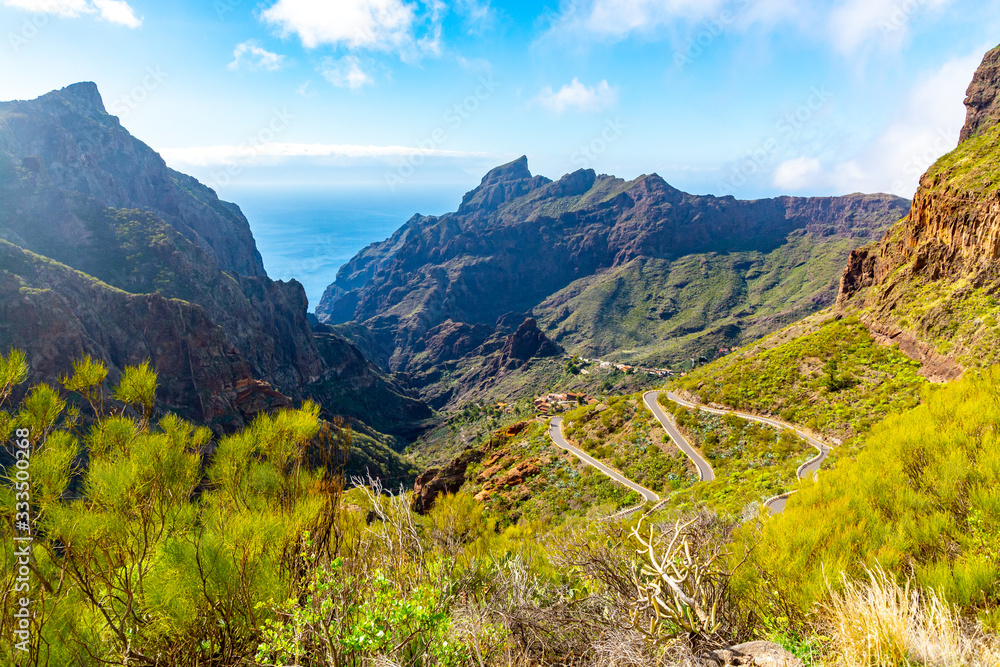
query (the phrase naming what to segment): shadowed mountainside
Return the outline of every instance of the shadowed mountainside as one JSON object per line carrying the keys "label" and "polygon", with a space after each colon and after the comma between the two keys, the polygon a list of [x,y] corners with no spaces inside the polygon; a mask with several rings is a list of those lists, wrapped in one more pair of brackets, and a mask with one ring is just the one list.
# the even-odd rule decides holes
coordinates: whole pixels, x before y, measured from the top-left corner
{"label": "shadowed mountainside", "polygon": [[[169,169],[154,151],[130,135],[114,116],[107,114],[95,85],[82,82],[28,102],[0,103],[0,240],[0,348],[18,347],[27,351],[36,381],[53,381],[84,353],[108,363],[113,382],[124,367],[150,358],[162,381],[161,401],[185,416],[226,429],[238,427],[258,411],[312,397],[332,415],[343,414],[395,433],[412,432],[432,412],[364,358],[356,348],[327,331],[317,337],[308,323],[306,294],[298,282],[271,281],[266,275],[247,222],[236,205],[220,201],[213,191],[189,177]],[[367,406],[355,399],[359,390],[373,397]]]}
{"label": "shadowed mountainside", "polygon": [[[689,195],[670,186],[655,174],[628,181],[582,169],[554,182],[531,174],[524,157],[489,172],[478,187],[467,194],[456,212],[439,217],[415,216],[386,241],[369,246],[343,267],[316,309],[320,319],[332,324],[359,322],[365,327],[365,349],[383,368],[406,372],[430,395],[438,394],[436,369],[443,361],[481,356],[472,352],[498,331],[498,320],[517,314],[533,315],[546,336],[569,352],[637,361],[669,363],[759,337],[833,303],[839,275],[850,251],[876,238],[907,211],[908,201],[888,195],[853,195],[835,198],[783,198],[754,201]],[[443,345],[441,330],[452,333]]]}

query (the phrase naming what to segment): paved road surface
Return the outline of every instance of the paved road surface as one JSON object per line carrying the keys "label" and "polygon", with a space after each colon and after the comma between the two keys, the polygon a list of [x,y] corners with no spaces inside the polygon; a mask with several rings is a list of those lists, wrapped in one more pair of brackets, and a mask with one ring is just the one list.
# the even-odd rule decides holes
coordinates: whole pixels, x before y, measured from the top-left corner
{"label": "paved road surface", "polygon": [[573,454],[585,463],[595,468],[617,482],[641,494],[646,500],[654,503],[660,501],[659,496],[652,491],[628,479],[616,471],[590,456],[585,452],[570,444],[562,434],[561,426],[563,417],[554,417],[550,422],[549,434],[554,443],[559,447]]}
{"label": "paved road surface", "polygon": [[[690,402],[682,399],[670,392],[649,392],[644,397],[648,406],[656,413],[654,407],[656,399],[653,395],[651,404],[649,397],[654,394],[665,393],[669,399],[685,407],[692,408],[719,415],[732,414],[744,419],[758,422],[793,431],[796,435],[805,440],[819,451],[818,455],[800,466],[797,472],[799,479],[805,479],[811,476],[815,477],[829,453],[830,449],[826,444],[790,424],[777,420],[741,412],[711,408]],[[768,500],[766,504],[773,514],[780,513],[785,507],[789,493]]]}
{"label": "paved road surface", "polygon": [[797,472],[800,479],[816,474],[827,457],[830,450],[827,445],[790,424],[777,420],[741,412],[716,409],[694,404],[679,398],[671,392],[666,392],[669,399],[685,407],[694,408],[720,415],[733,414],[744,419],[767,424],[779,428],[788,429],[792,431],[799,437],[805,440],[819,451],[818,455],[801,466]]}
{"label": "paved road surface", "polygon": [[772,514],[779,514],[784,510],[787,503],[788,495],[781,495],[768,501],[765,504]]}
{"label": "paved road surface", "polygon": [[[657,391],[651,391],[644,394],[643,399],[647,407],[651,410],[658,421],[678,447],[692,460],[696,467],[701,481],[711,481],[715,479],[715,474],[709,463],[704,459],[679,431],[668,417],[662,407],[657,403],[657,398],[661,392]],[[676,400],[671,393],[666,393],[671,400]]]}
{"label": "paved road surface", "polygon": [[[746,413],[711,408],[683,400],[671,392],[661,391],[650,391],[643,395],[644,402],[674,442],[695,464],[701,481],[712,481],[716,477],[710,465],[678,430],[657,400],[661,393],[666,394],[667,398],[685,407],[692,408],[719,415],[733,414],[741,418],[791,430],[818,450],[818,455],[800,466],[797,472],[799,479],[815,476],[830,451],[827,445],[792,425],[776,420]],[[562,434],[562,417],[555,417],[550,420],[549,436],[557,446],[571,453],[588,465],[595,468],[615,481],[637,492],[648,502],[660,503],[660,498],[654,492],[628,479],[618,472],[602,463],[568,442]],[[768,500],[765,504],[773,514],[780,513],[785,508],[789,494],[784,494]],[[628,512],[636,511],[640,508],[631,508]]]}

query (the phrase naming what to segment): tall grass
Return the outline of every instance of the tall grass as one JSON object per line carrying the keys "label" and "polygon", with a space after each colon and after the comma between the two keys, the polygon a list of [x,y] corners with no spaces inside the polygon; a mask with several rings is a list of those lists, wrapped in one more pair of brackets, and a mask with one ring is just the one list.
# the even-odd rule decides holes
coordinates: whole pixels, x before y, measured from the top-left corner
{"label": "tall grass", "polygon": [[752,590],[766,585],[805,612],[827,595],[827,578],[837,585],[843,572],[856,579],[865,578],[865,566],[912,577],[922,588],[937,590],[943,599],[984,615],[1000,606],[1000,563],[995,546],[1000,538],[1000,438],[1000,369],[993,369],[926,392],[924,405],[887,419],[869,432],[866,448],[853,460],[842,460],[837,468],[821,473],[818,482],[805,482],[782,514],[762,524],[758,534],[751,525],[740,531],[741,555],[760,540],[750,559],[759,567],[744,569],[745,585]]}
{"label": "tall grass", "polygon": [[833,633],[833,657],[846,667],[901,667],[915,665],[931,667],[997,667],[1000,663],[1000,655],[995,638],[987,637],[978,627],[966,620],[933,590],[920,590],[908,581],[901,586],[880,568],[866,570],[868,581],[844,580],[842,590],[831,592],[831,598],[826,608]]}

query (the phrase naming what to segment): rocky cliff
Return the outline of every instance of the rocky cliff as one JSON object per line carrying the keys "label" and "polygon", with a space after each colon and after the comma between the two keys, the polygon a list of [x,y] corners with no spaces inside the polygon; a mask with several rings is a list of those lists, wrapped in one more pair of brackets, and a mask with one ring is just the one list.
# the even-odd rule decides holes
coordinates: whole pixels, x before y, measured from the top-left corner
{"label": "rocky cliff", "polygon": [[[15,346],[28,350],[36,380],[51,380],[68,369],[73,358],[84,352],[104,360],[115,371],[149,357],[160,372],[164,404],[194,418],[227,428],[241,424],[256,409],[309,397],[319,401],[329,412],[364,419],[378,428],[398,433],[412,432],[431,410],[364,359],[356,348],[329,333],[317,338],[308,323],[306,293],[297,282],[272,281],[265,275],[248,223],[235,205],[220,201],[211,190],[189,177],[169,170],[157,154],[130,135],[105,109],[94,84],[77,84],[30,102],[0,103],[0,238],[7,241],[0,268],[5,288],[0,306],[11,314],[0,326],[0,349]],[[376,407],[365,407],[347,395],[364,387],[380,400]]]}
{"label": "rocky cliff", "polygon": [[977,135],[981,131],[1000,123],[1000,46],[986,54],[983,62],[977,71],[967,93],[965,102],[967,109],[967,120],[960,136],[961,143]]}
{"label": "rocky cliff", "polygon": [[907,210],[909,202],[889,195],[856,195],[834,198],[747,201],[685,194],[653,175],[627,181],[581,169],[556,181],[531,175],[525,157],[489,172],[478,187],[466,195],[457,211],[440,217],[415,216],[386,241],[368,247],[343,267],[316,310],[319,317],[332,324],[359,321],[369,330],[368,348],[384,368],[411,373],[425,372],[429,362],[452,354],[456,346],[467,348],[482,344],[495,333],[497,319],[508,313],[533,314],[546,337],[570,351],[596,356],[631,350],[631,357],[667,361],[687,357],[701,346],[729,346],[748,336],[758,336],[834,302],[840,270],[850,250],[875,239]]}
{"label": "rocky cliff", "polygon": [[910,212],[877,243],[853,252],[843,276],[838,301],[842,307],[861,309],[863,318],[875,332],[893,341],[927,364],[934,379],[952,379],[962,372],[962,367],[1000,362],[997,295],[1000,290],[1000,88],[1000,46],[987,55],[967,92],[968,119],[959,148],[940,159],[922,178]]}
{"label": "rocky cliff", "polygon": [[236,206],[219,200],[213,191],[190,177],[171,170],[155,151],[129,134],[116,117],[107,113],[96,84],[84,81],[29,101],[0,102],[0,149],[18,162],[26,160],[44,167],[54,190],[82,193],[107,207],[150,211],[176,229],[187,238],[213,255],[222,269],[250,276],[264,276],[265,272],[247,220]]}

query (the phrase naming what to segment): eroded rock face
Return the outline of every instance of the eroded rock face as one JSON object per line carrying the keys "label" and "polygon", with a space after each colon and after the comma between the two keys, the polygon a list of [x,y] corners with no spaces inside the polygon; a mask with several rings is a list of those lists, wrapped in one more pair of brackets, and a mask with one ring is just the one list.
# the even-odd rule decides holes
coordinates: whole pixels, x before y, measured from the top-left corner
{"label": "eroded rock face", "polygon": [[967,120],[960,137],[960,143],[978,134],[983,130],[1000,123],[1000,46],[987,54],[968,89],[965,103],[967,107]]}
{"label": "eroded rock face", "polygon": [[155,295],[134,295],[111,289],[68,268],[38,258],[4,241],[0,245],[0,314],[0,342],[26,351],[34,379],[52,382],[72,369],[72,363],[86,353],[110,367],[109,381],[117,382],[126,365],[137,365],[149,360],[161,378],[158,398],[164,406],[190,419],[226,430],[241,426],[250,415],[241,409],[237,399],[244,390],[244,403],[257,395],[250,366],[201,307]]}
{"label": "eroded rock face", "polygon": [[468,466],[482,459],[483,453],[481,449],[470,447],[443,468],[430,468],[418,477],[414,485],[412,509],[421,514],[426,514],[432,507],[438,496],[445,494],[458,492],[465,482]]}
{"label": "eroded rock face", "polygon": [[107,113],[97,86],[91,82],[82,82],[49,93],[32,101],[0,102],[0,148],[18,160],[35,160],[44,165],[54,189],[82,193],[108,207],[124,209],[137,208],[152,212],[173,226],[187,238],[212,254],[223,269],[249,276],[266,275],[247,220],[236,205],[219,200],[214,191],[190,177],[170,169],[158,154],[123,128],[117,117]]}
{"label": "eroded rock face", "polygon": [[925,365],[924,373],[934,380],[950,380],[960,375],[963,369],[959,359],[974,359],[991,350],[992,333],[976,317],[989,312],[969,312],[968,299],[986,298],[1000,290],[1000,78],[1000,47],[988,53],[969,90],[969,117],[960,146],[929,169],[922,179],[908,216],[891,229],[881,241],[852,253],[842,278],[838,299],[839,306],[861,309],[861,316],[874,334],[889,342],[899,343],[902,350]]}
{"label": "eroded rock face", "polygon": [[[537,318],[555,343],[558,304],[545,304],[557,294],[569,297],[634,262],[674,263],[693,254],[770,253],[806,235],[817,243],[825,239],[847,239],[858,246],[873,239],[908,210],[909,201],[886,195],[856,195],[834,198],[739,201],[731,197],[693,196],[675,189],[655,174],[628,181],[582,169],[555,181],[531,175],[525,157],[492,170],[477,188],[466,195],[457,211],[441,216],[415,216],[387,240],[365,249],[344,266],[316,309],[320,319],[331,324],[362,323],[371,334],[377,362],[389,370],[410,374],[426,399],[438,404],[452,399],[432,385],[453,369],[450,364],[477,341],[486,341],[481,359],[498,352],[489,341],[507,345],[506,337],[530,317]],[[675,303],[640,303],[634,327],[652,341],[653,326],[677,311]],[[832,272],[813,297],[789,306],[812,312],[832,303],[836,293],[836,272]],[[625,317],[608,305],[604,312],[593,315],[594,326],[609,328]],[[779,318],[769,330],[767,320],[757,318],[752,324],[767,333],[785,322]],[[652,269],[640,271],[636,281],[658,283]],[[512,348],[501,366],[525,358],[521,350]],[[508,313],[524,314],[515,321],[503,321]],[[592,355],[614,352],[603,348]]]}
{"label": "eroded rock face", "polygon": [[7,315],[0,323],[0,353],[15,346],[28,352],[32,365],[31,382],[56,382],[83,353],[108,363],[112,382],[125,366],[151,359],[160,377],[160,397],[163,405],[192,419],[228,429],[239,427],[258,413],[311,398],[327,409],[325,417],[340,415],[357,418],[393,434],[412,434],[431,413],[428,407],[366,361],[354,345],[328,331],[317,337],[308,322],[306,293],[298,282],[271,281],[264,272],[247,221],[235,205],[220,201],[211,190],[190,177],[168,169],[160,156],[128,133],[105,109],[95,84],[80,83],[27,102],[0,102],[0,311]]}

